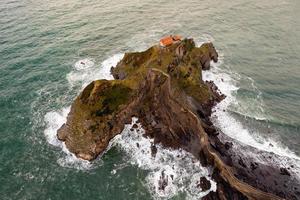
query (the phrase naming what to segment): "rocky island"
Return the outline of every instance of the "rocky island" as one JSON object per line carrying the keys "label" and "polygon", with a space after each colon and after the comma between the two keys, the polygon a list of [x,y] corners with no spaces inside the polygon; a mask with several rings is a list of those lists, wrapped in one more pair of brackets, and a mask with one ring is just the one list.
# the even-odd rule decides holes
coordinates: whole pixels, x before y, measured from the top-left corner
{"label": "rocky island", "polygon": [[[246,157],[238,150],[242,148],[263,159],[272,159],[275,155],[269,152],[262,151],[238,142],[224,134],[214,126],[210,119],[213,106],[227,97],[220,93],[216,85],[212,82],[206,82],[202,80],[202,70],[209,70],[211,61],[218,62],[218,55],[212,43],[206,43],[197,48],[193,39],[184,39],[165,47],[156,45],[142,52],[126,53],[123,58],[111,72],[116,80],[95,80],[86,87],[74,101],[66,122],[58,131],[57,136],[60,140],[65,142],[67,148],[78,157],[87,160],[92,160],[104,152],[112,138],[121,133],[125,125],[131,122],[132,117],[136,117],[142,125],[145,131],[144,137],[154,138],[153,156],[155,156],[155,144],[160,144],[167,148],[183,149],[193,154],[205,166],[210,166],[214,169],[212,177],[217,183],[217,192],[211,192],[203,199],[258,199],[265,200],[288,199],[299,199],[300,193],[300,185],[298,180],[294,178],[289,169],[267,164],[258,163],[255,158]],[[206,188],[210,187],[206,180],[201,177],[200,186]]]}

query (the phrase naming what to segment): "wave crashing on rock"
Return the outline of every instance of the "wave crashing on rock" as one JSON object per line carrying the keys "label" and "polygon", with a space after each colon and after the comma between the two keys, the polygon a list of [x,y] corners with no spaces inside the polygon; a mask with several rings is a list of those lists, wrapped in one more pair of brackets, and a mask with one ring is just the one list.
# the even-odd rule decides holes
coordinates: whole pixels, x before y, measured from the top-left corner
{"label": "wave crashing on rock", "polygon": [[[66,121],[57,132],[58,139],[65,142],[67,148],[78,157],[87,160],[93,160],[107,149],[111,141],[124,130],[126,124],[130,124],[132,117],[136,117],[145,131],[140,133],[143,137],[151,139],[154,143],[149,147],[154,157],[158,152],[157,145],[166,148],[187,151],[204,166],[209,166],[213,168],[212,178],[217,184],[216,191],[212,191],[203,199],[279,199],[284,198],[297,199],[297,192],[294,188],[277,183],[289,183],[296,187],[300,183],[285,169],[276,166],[259,164],[255,162],[253,158],[246,158],[233,150],[237,145],[241,148],[247,148],[257,154],[263,154],[270,157],[269,153],[253,148],[228,137],[216,129],[210,120],[212,109],[216,104],[226,98],[212,81],[202,81],[202,70],[209,70],[211,66],[211,61],[218,62],[218,55],[212,43],[205,43],[197,47],[192,39],[186,39],[166,47],[154,46],[143,52],[126,53],[123,58],[111,72],[115,80],[96,80],[87,85],[73,103]],[[172,180],[171,175],[166,170],[152,176],[158,176],[160,180],[156,189],[163,191],[168,190],[168,184]],[[202,178],[198,185],[206,185],[209,183]]]}

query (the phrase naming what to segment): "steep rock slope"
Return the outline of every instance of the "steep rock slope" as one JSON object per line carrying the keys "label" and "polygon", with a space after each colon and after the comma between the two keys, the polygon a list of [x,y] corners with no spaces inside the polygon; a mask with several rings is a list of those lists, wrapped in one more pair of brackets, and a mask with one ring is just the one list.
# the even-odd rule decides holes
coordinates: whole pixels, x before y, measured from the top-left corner
{"label": "steep rock slope", "polygon": [[[248,157],[245,165],[245,158],[241,158],[238,152],[232,150],[232,145],[241,145],[230,140],[223,134],[217,131],[209,119],[213,106],[225,98],[218,90],[213,82],[203,82],[202,77],[202,70],[209,70],[211,61],[217,62],[218,55],[212,43],[207,43],[197,47],[192,39],[186,39],[167,47],[154,46],[143,52],[126,53],[123,58],[111,72],[115,79],[111,81],[103,80],[96,80],[89,84],[76,99],[72,105],[67,121],[58,131],[57,137],[64,142],[69,150],[82,159],[93,160],[105,150],[113,137],[122,132],[124,125],[130,123],[132,116],[137,117],[145,130],[145,137],[154,138],[154,144],[159,143],[168,148],[181,148],[190,152],[197,158],[201,160],[203,165],[209,165],[214,167],[213,177],[217,182],[217,191],[211,193],[204,198],[208,199],[279,199],[283,198],[292,199],[297,199],[297,192],[291,187],[285,187],[281,184],[273,184],[276,182],[286,182],[298,186],[298,182],[286,173],[282,174],[283,169],[279,169],[273,166],[258,166]],[[261,151],[245,146],[257,154]],[[246,164],[254,165],[253,169],[247,168]]]}

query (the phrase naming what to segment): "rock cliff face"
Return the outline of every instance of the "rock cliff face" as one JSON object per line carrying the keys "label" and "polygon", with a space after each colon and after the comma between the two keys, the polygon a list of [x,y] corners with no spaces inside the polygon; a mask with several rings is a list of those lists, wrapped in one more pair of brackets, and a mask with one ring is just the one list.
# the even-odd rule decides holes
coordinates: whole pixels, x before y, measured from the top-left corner
{"label": "rock cliff face", "polygon": [[[213,177],[217,183],[217,191],[207,195],[204,199],[279,199],[283,198],[292,199],[297,199],[297,193],[290,188],[279,185],[269,185],[274,180],[297,184],[296,180],[294,180],[286,173],[271,166],[259,166],[250,160],[244,161],[237,152],[232,150],[233,141],[229,140],[226,136],[216,130],[209,118],[213,106],[225,98],[218,90],[213,82],[203,82],[202,77],[202,70],[209,70],[211,61],[217,62],[218,55],[212,43],[207,43],[197,48],[192,39],[186,39],[180,42],[165,48],[154,46],[143,52],[126,53],[124,57],[111,72],[115,79],[111,81],[103,80],[96,80],[89,84],[76,99],[72,105],[67,121],[58,131],[57,137],[64,142],[69,150],[82,159],[93,160],[106,149],[111,139],[122,131],[125,124],[130,123],[132,116],[137,117],[145,130],[145,137],[154,138],[154,143],[159,143],[166,147],[173,148],[181,148],[190,152],[201,161],[203,165],[210,165],[214,167]],[[272,174],[268,170],[275,170]],[[248,169],[253,165],[252,170]]]}

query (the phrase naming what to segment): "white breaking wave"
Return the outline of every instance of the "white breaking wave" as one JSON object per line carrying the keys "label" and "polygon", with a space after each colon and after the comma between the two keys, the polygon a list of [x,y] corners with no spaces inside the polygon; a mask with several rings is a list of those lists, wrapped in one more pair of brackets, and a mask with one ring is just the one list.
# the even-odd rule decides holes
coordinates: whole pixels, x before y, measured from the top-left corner
{"label": "white breaking wave", "polygon": [[55,111],[49,112],[45,115],[44,121],[45,121],[47,125],[44,134],[49,144],[61,148],[64,153],[62,157],[58,159],[58,163],[62,166],[65,167],[69,167],[79,169],[90,169],[91,167],[91,163],[87,161],[78,158],[73,154],[68,151],[64,143],[58,140],[56,134],[57,134],[57,130],[66,122],[67,116],[70,110],[70,106],[59,111]]}
{"label": "white breaking wave", "polygon": [[[68,167],[85,170],[93,167],[91,163],[88,161],[77,158],[75,155],[68,151],[64,143],[58,140],[56,135],[59,128],[66,122],[70,107],[66,107],[59,110],[49,112],[44,116],[44,120],[46,124],[46,129],[44,130],[44,134],[48,143],[54,146],[61,148],[64,153],[64,155],[59,158],[57,163],[64,167]],[[77,61],[74,65],[74,70],[68,73],[66,77],[71,87],[76,86],[80,86],[84,87],[88,84],[94,80],[101,79],[105,79],[110,80],[114,78],[110,73],[110,68],[118,63],[122,58],[124,54],[116,54],[102,62],[100,67],[95,65],[93,59],[84,59]]]}
{"label": "white breaking wave", "polygon": [[[139,124],[139,129],[130,130],[132,125],[137,119],[134,119],[131,125],[126,125],[122,133],[114,138],[111,142],[109,146],[116,146],[124,151],[129,159],[128,162],[142,169],[150,171],[145,180],[147,187],[155,199],[168,199],[175,196],[180,192],[186,193],[186,199],[198,199],[204,196],[210,192],[216,190],[216,183],[210,178],[211,170],[201,166],[199,161],[194,158],[190,153],[182,150],[176,150],[166,149],[157,144],[157,153],[154,159],[151,154],[151,149],[152,139],[142,137],[143,130]],[[260,138],[260,143],[255,134],[255,136],[242,126],[243,125],[229,114],[228,107],[233,104],[237,103],[234,94],[239,88],[235,86],[235,81],[228,72],[219,68],[223,61],[223,57],[221,54],[218,64],[212,64],[212,70],[203,72],[203,80],[213,80],[219,88],[228,97],[215,107],[212,117],[214,124],[222,130],[227,135],[244,143],[260,149],[273,152],[277,154],[292,157],[297,157],[294,153],[281,147],[273,141]],[[102,62],[100,68],[90,59],[84,59],[75,63],[74,68],[66,77],[71,87],[76,86],[84,87],[93,80],[102,79],[112,80],[113,77],[110,72],[111,67],[116,65],[122,58],[124,54],[117,54]],[[58,162],[61,166],[82,169],[89,169],[93,166],[90,162],[77,158],[74,154],[70,153],[62,142],[57,139],[56,135],[57,131],[66,120],[67,115],[70,110],[70,106],[57,111],[48,112],[45,116],[46,128],[44,132],[46,138],[49,143],[62,149],[65,154],[58,159]],[[197,186],[202,176],[206,177],[211,183],[211,189],[207,191],[201,191],[201,188]],[[159,190],[161,178],[164,173],[164,180],[168,182],[164,190]],[[115,169],[110,173],[115,174],[118,169]],[[273,147],[269,146],[271,141]]]}
{"label": "white breaking wave", "polygon": [[[152,195],[156,199],[168,199],[176,195],[180,192],[186,193],[187,199],[198,199],[204,196],[210,192],[216,190],[216,184],[211,178],[211,169],[202,167],[199,161],[186,151],[166,149],[157,144],[157,153],[155,158],[152,157],[150,151],[152,140],[148,138],[144,138],[142,134],[144,130],[139,125],[139,129],[135,129],[134,131],[130,131],[132,125],[126,125],[122,133],[114,138],[111,142],[108,149],[112,146],[116,146],[126,153],[129,158],[128,162],[133,165],[137,166],[142,169],[150,171],[146,178],[145,183]],[[70,110],[70,106],[60,110],[48,112],[45,116],[46,128],[44,132],[46,138],[49,144],[61,148],[64,153],[58,160],[59,164],[64,167],[70,167],[84,170],[93,168],[92,163],[78,158],[73,154],[68,151],[64,143],[58,140],[56,135],[59,128],[66,122],[67,116]],[[102,79],[110,80],[114,78],[110,73],[111,67],[116,65],[122,58],[124,54],[117,54],[101,62],[101,67],[97,67],[92,60],[88,59],[79,60],[74,66],[74,70],[69,73],[66,77],[71,87],[76,86],[80,86],[84,87],[93,80]],[[199,186],[200,179],[204,175],[211,183],[211,189],[203,192]],[[164,178],[168,183],[163,191],[159,189],[159,182],[163,172]],[[118,169],[115,169],[110,173],[115,174]],[[137,120],[134,118],[133,123]]]}
{"label": "white breaking wave", "polygon": [[257,120],[263,120],[268,121],[266,120],[271,119],[271,116],[267,115],[267,114],[264,109],[265,105],[263,100],[262,97],[262,92],[256,87],[255,82],[252,78],[248,77],[244,77],[238,76],[238,80],[245,82],[244,84],[246,84],[251,87],[248,89],[250,94],[249,96],[247,95],[240,95],[237,100],[236,98],[236,103],[233,107],[234,112],[247,117],[256,119]]}
{"label": "white breaking wave", "polygon": [[300,160],[300,159],[296,154],[286,147],[285,147],[278,142],[273,140],[270,138],[264,138],[257,132],[251,132],[246,128],[237,119],[233,117],[229,110],[230,106],[239,104],[237,99],[235,95],[239,88],[236,86],[237,80],[234,79],[235,75],[231,71],[227,69],[223,69],[219,66],[223,64],[223,55],[220,55],[220,59],[217,63],[211,62],[211,69],[207,71],[203,71],[203,80],[212,81],[216,84],[221,92],[227,97],[213,108],[213,113],[211,119],[215,126],[219,128],[223,132],[230,137],[239,141],[243,143],[264,151],[272,152],[279,155],[295,159]]}
{"label": "white breaking wave", "polygon": [[[206,195],[211,191],[216,191],[216,183],[210,179],[211,169],[202,167],[199,161],[191,154],[183,150],[178,150],[166,149],[160,145],[156,145],[157,151],[155,157],[152,156],[151,147],[153,144],[153,140],[143,136],[144,131],[139,123],[137,123],[138,127],[137,129],[132,129],[132,125],[136,123],[137,119],[133,117],[132,124],[126,125],[122,133],[118,135],[111,141],[112,145],[119,147],[125,152],[128,158],[127,162],[140,168],[146,170],[150,170],[150,172],[146,178],[147,186],[152,195],[155,199],[168,199],[176,195],[180,192],[186,193],[188,199],[198,199]],[[200,178],[205,176],[211,183],[211,189],[203,192],[199,186]],[[164,190],[160,189],[161,185],[164,180],[167,184]],[[112,173],[116,173],[114,169]]]}
{"label": "white breaking wave", "polygon": [[[77,70],[74,70],[69,73],[68,73],[66,77],[71,87],[80,85],[83,88],[89,84],[91,82],[95,80],[102,79],[110,80],[114,79],[110,72],[111,67],[115,67],[119,61],[123,58],[124,54],[120,53],[108,58],[102,62],[100,67],[96,65],[95,66],[93,61],[89,59],[84,59],[80,60],[75,63],[74,68]],[[82,68],[83,62],[85,67],[86,68]]]}

